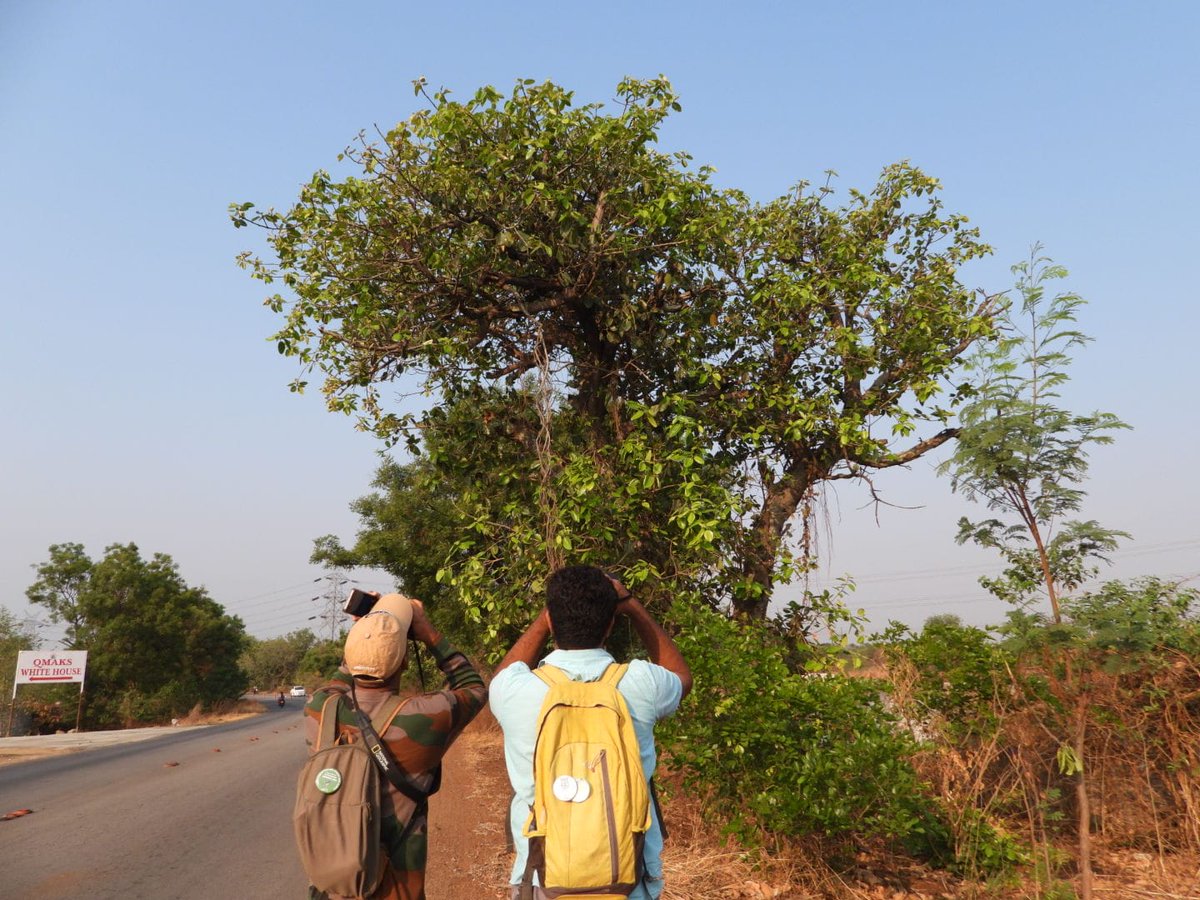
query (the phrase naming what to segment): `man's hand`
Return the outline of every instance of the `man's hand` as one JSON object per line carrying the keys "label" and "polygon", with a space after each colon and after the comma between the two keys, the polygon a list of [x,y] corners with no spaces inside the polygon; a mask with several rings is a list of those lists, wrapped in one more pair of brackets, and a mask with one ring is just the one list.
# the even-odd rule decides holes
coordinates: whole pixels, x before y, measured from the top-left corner
{"label": "man's hand", "polygon": [[641,603],[631,593],[627,592],[619,601],[615,610],[615,616],[626,616],[633,619],[639,612],[646,612]]}
{"label": "man's hand", "polygon": [[623,585],[621,581],[609,573],[605,572],[604,574],[612,584],[617,593],[618,603],[617,613],[622,614],[621,605],[631,599],[633,595],[631,591]]}
{"label": "man's hand", "polygon": [[413,608],[413,614],[410,626],[410,636],[414,639],[432,647],[439,643],[442,636],[434,627],[427,617],[422,602],[414,598],[408,598]]}
{"label": "man's hand", "polygon": [[[618,604],[615,614],[627,616],[646,649],[651,662],[661,666],[676,674],[680,679],[684,697],[690,692],[692,685],[692,676],[689,667],[672,639],[653,618],[641,603],[626,590],[623,598]],[[620,589],[617,596],[621,596]]]}

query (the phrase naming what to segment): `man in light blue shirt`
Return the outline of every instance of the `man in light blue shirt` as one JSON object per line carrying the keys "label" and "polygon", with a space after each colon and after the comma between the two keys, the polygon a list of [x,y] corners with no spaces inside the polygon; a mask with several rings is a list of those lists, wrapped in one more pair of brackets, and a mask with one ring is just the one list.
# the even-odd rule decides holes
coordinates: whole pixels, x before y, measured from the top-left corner
{"label": "man in light blue shirt", "polygon": [[[565,671],[575,681],[596,681],[614,659],[603,647],[618,616],[627,616],[652,661],[633,660],[618,686],[633,720],[646,780],[654,775],[656,759],[653,731],[655,722],[673,713],[692,686],[690,669],[670,637],[623,585],[593,566],[570,566],[554,572],[547,583],[547,605],[497,668],[489,689],[491,708],[503,731],[508,775],[515,794],[509,815],[517,855],[510,880],[513,900],[518,900],[527,862],[528,842],[521,833],[534,797],[533,758],[539,712],[548,687],[532,670],[548,638],[552,637],[556,648],[542,662]],[[662,891],[662,828],[655,808],[644,848],[645,877],[629,896],[634,900],[657,900]],[[541,898],[541,889],[535,889],[532,896]]]}

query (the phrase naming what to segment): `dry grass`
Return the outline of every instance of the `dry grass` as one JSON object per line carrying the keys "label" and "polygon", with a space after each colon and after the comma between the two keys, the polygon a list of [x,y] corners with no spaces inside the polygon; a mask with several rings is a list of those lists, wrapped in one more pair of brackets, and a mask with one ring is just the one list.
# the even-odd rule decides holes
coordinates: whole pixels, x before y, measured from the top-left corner
{"label": "dry grass", "polygon": [[203,711],[202,704],[197,703],[186,716],[176,720],[176,724],[190,726],[219,724],[264,714],[267,710],[263,703],[254,700],[237,699],[215,703],[208,711]]}
{"label": "dry grass", "polygon": [[764,865],[771,862],[765,856],[747,851],[731,840],[725,840],[697,798],[673,790],[670,797],[663,796],[663,816],[669,831],[669,838],[665,843],[663,862],[664,876],[664,900],[730,900],[742,897],[776,897],[785,895],[773,891],[784,889],[792,880],[790,871],[779,871],[780,867]]}
{"label": "dry grass", "polygon": [[815,841],[779,841],[773,847],[747,848],[723,833],[720,825],[700,798],[681,789],[676,780],[660,771],[658,780],[669,788],[663,798],[663,814],[670,832],[664,851],[664,900],[848,900],[881,896],[924,897],[938,895],[888,889],[886,894],[877,893],[883,882],[863,870],[859,872],[875,883],[857,883],[839,874],[827,864],[823,848]]}
{"label": "dry grass", "polygon": [[[931,869],[879,846],[863,848],[844,872],[830,867],[828,850],[815,840],[780,841],[775,847],[748,850],[722,835],[719,823],[706,811],[700,799],[674,786],[670,797],[664,797],[664,815],[671,831],[664,855],[665,886],[663,900],[881,900],[1034,900],[1044,895],[1028,871],[1023,878],[1004,884],[960,879],[947,872]],[[1180,854],[1164,857],[1154,853],[1108,848],[1101,843],[1097,848],[1095,890],[1098,900],[1200,900],[1200,861],[1192,854]],[[1070,851],[1069,841],[1058,850]]]}
{"label": "dry grass", "polygon": [[[1138,671],[1094,669],[1082,676],[1090,709],[1085,752],[1091,808],[1095,890],[1098,897],[1200,898],[1200,784],[1195,775],[1200,772],[1200,671],[1192,660],[1180,656],[1165,666]],[[964,741],[915,701],[916,671],[903,659],[889,661],[890,698],[899,714],[919,724],[927,745],[913,760],[918,771],[939,796],[956,832],[979,813],[1033,847],[1035,860],[1067,882],[1075,876],[1076,837],[1073,781],[1060,773],[1056,757],[1066,726],[1052,704],[1020,694],[1008,680],[998,680],[991,708],[995,727],[985,737]],[[1022,885],[986,891],[981,884],[965,896],[1032,898],[1041,896],[1029,870]]]}
{"label": "dry grass", "polygon": [[76,752],[82,748],[75,747],[65,748],[30,747],[21,749],[7,748],[0,753],[0,767],[4,766],[48,757],[64,755]]}

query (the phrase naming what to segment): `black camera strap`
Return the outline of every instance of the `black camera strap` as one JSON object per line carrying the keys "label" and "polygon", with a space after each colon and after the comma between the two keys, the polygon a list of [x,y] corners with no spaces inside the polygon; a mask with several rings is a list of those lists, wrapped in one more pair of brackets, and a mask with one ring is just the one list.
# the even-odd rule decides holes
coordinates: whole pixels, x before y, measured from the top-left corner
{"label": "black camera strap", "polygon": [[440,763],[432,770],[433,780],[428,790],[420,787],[412,776],[400,766],[387,747],[369,718],[358,705],[352,677],[348,698],[361,734],[377,766],[388,780],[390,784],[420,807],[431,796],[439,790],[441,785],[441,767]]}
{"label": "black camera strap", "polygon": [[428,691],[422,658],[422,650],[420,642],[410,638],[410,652],[415,659],[422,693],[424,693]]}

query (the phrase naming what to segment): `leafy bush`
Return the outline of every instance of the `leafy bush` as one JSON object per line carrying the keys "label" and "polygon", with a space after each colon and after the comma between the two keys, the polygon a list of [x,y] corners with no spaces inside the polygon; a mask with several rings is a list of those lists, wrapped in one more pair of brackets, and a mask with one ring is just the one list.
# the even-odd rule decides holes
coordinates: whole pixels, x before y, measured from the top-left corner
{"label": "leafy bush", "polygon": [[1011,662],[1010,654],[983,629],[962,625],[953,617],[936,616],[929,619],[919,634],[912,634],[905,626],[893,624],[885,634],[885,649],[894,669],[899,660],[906,660],[914,670],[915,680],[911,687],[920,720],[925,720],[930,713],[937,714],[945,727],[961,736],[986,732],[995,725],[994,702],[998,681],[1007,681],[1006,668]]}
{"label": "leafy bush", "polygon": [[1106,582],[1096,590],[1064,601],[1064,610],[1079,639],[1091,649],[1116,654],[1125,659],[1134,658],[1145,662],[1149,656],[1162,658],[1163,651],[1180,651],[1193,654],[1200,650],[1200,592],[1151,577],[1125,582],[1115,580]]}
{"label": "leafy bush", "polygon": [[671,721],[664,734],[671,761],[692,784],[706,789],[745,833],[760,828],[786,835],[817,833],[833,837],[870,836],[883,837],[922,857],[945,863],[953,859],[949,833],[942,816],[907,759],[916,747],[885,709],[878,682],[834,674],[793,673],[786,664],[784,649],[762,626],[734,621],[694,604],[675,608],[676,621],[684,626],[678,641],[693,670],[696,685],[685,709]]}

